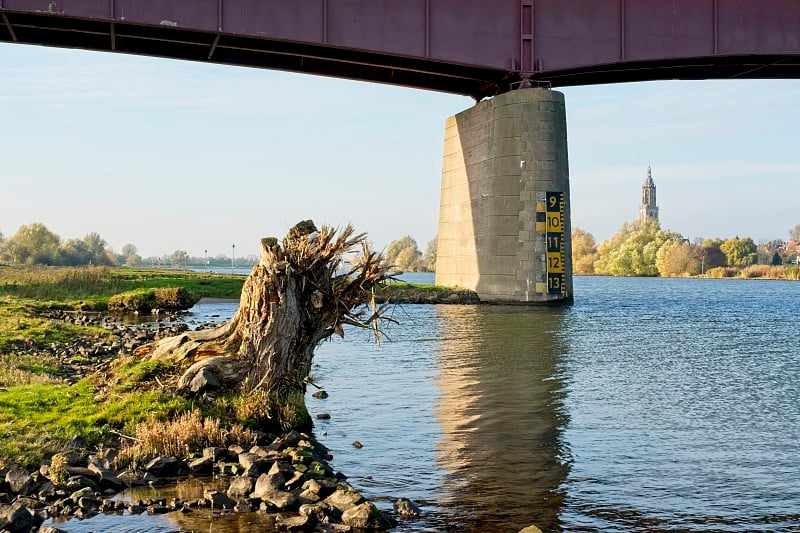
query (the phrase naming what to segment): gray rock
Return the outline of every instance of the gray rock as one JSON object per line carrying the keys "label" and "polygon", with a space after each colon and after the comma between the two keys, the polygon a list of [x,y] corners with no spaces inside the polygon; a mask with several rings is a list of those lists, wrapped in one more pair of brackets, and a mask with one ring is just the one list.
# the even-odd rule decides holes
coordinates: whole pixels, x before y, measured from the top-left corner
{"label": "gray rock", "polygon": [[329,420],[331,417],[332,416],[328,413],[319,413],[315,415],[316,419],[321,420]]}
{"label": "gray rock", "polygon": [[89,487],[85,487],[72,493],[68,498],[77,504],[81,498],[92,497],[94,496],[94,491]]}
{"label": "gray rock", "polygon": [[303,435],[298,432],[293,430],[283,435],[276,438],[269,447],[270,449],[277,450],[282,450],[288,447],[292,447],[297,445],[304,437]]}
{"label": "gray rock", "polygon": [[190,462],[188,466],[192,475],[211,475],[213,471],[213,461],[211,458],[201,457]]}
{"label": "gray rock", "polygon": [[128,487],[123,481],[113,474],[110,470],[95,463],[89,463],[88,469],[95,473],[99,476],[99,483],[101,488],[107,488],[116,491],[122,490]]}
{"label": "gray rock", "polygon": [[20,503],[16,502],[14,504],[8,505],[0,505],[0,531],[7,531],[11,533],[27,533],[32,530],[35,524],[33,513]]}
{"label": "gray rock", "polygon": [[311,504],[319,502],[322,499],[318,493],[307,490],[303,490],[299,495],[299,498],[303,504]]}
{"label": "gray rock", "polygon": [[141,477],[134,472],[126,471],[119,474],[118,478],[123,482],[130,486],[139,486],[147,484]]}
{"label": "gray rock", "polygon": [[274,462],[263,459],[258,459],[249,465],[244,471],[244,475],[253,478],[257,478],[262,474],[268,472]]}
{"label": "gray rock", "polygon": [[305,482],[302,487],[302,491],[310,493],[315,494],[319,496],[322,493],[323,487],[320,482],[314,479],[310,479]]}
{"label": "gray rock", "polygon": [[221,386],[219,379],[211,372],[207,369],[203,369],[200,373],[196,374],[189,384],[190,391],[194,393],[198,393],[207,391],[218,390]]}
{"label": "gray rock", "polygon": [[223,492],[215,490],[206,490],[204,493],[204,498],[210,502],[210,507],[213,509],[233,509],[237,503]]}
{"label": "gray rock", "polygon": [[293,473],[292,477],[286,480],[285,484],[285,488],[288,490],[294,491],[301,486],[305,479],[305,474],[301,471],[298,470]]}
{"label": "gray rock", "polygon": [[405,519],[414,519],[420,517],[420,508],[413,502],[406,498],[401,498],[394,502],[394,509],[398,516]]}
{"label": "gray rock", "polygon": [[6,473],[5,480],[12,492],[21,495],[29,495],[35,484],[31,474],[24,469],[20,468],[15,468],[10,470]]}
{"label": "gray rock", "polygon": [[329,524],[331,513],[335,510],[331,507],[323,502],[318,503],[301,505],[298,511],[301,515],[313,517],[318,524]]}
{"label": "gray rock", "polygon": [[287,510],[296,507],[299,502],[298,498],[294,493],[278,490],[272,490],[272,491],[262,494],[260,499],[271,507],[280,511]]}
{"label": "gray rock", "polygon": [[67,448],[70,450],[74,450],[80,452],[88,448],[88,442],[86,438],[82,436],[73,436],[67,443]]}
{"label": "gray rock", "polygon": [[351,488],[345,487],[339,487],[324,500],[327,504],[343,512],[348,510],[364,502],[365,500],[363,496],[357,491]]}
{"label": "gray rock", "polygon": [[45,526],[39,529],[39,533],[67,533],[63,530],[52,526]]}
{"label": "gray rock", "polygon": [[145,466],[145,470],[152,475],[159,477],[175,477],[189,474],[190,471],[188,465],[183,461],[173,456],[169,457],[161,456],[152,460]]}
{"label": "gray rock", "polygon": [[258,454],[247,452],[243,452],[238,455],[238,462],[244,469],[248,469],[253,463],[263,459]]}
{"label": "gray rock", "polygon": [[[251,497],[260,499],[263,495],[271,491],[278,490],[279,487],[276,487],[274,478],[269,476],[268,474],[262,474],[256,481],[254,490]],[[280,486],[282,486],[282,482],[281,480]]]}
{"label": "gray rock", "polygon": [[99,491],[99,486],[91,479],[85,476],[78,475],[76,476],[72,476],[69,478],[65,487],[68,491],[73,492],[87,487],[92,489],[92,491]]}
{"label": "gray rock", "polygon": [[319,390],[321,391],[317,391],[312,394],[312,397],[319,399],[324,399],[328,398],[328,393],[323,390]]}
{"label": "gray rock", "polygon": [[258,477],[255,488],[255,497],[260,497],[260,494],[275,490],[280,490],[284,488],[287,478],[293,476],[294,472],[290,465],[280,462],[275,462],[272,466],[267,474],[263,474]]}
{"label": "gray rock", "polygon": [[95,498],[92,496],[86,496],[79,498],[77,502],[79,507],[85,511],[89,510],[94,511],[98,510],[102,503],[100,499]]}
{"label": "gray rock", "polygon": [[56,489],[51,481],[46,481],[39,487],[37,491],[40,498],[49,499],[53,499],[56,495]]}
{"label": "gray rock", "polygon": [[281,453],[279,451],[270,449],[264,446],[254,446],[250,449],[250,453],[258,454],[262,459],[275,462],[277,460],[281,457]]}
{"label": "gray rock", "polygon": [[356,529],[375,530],[383,530],[394,526],[389,521],[385,519],[380,511],[370,502],[366,501],[342,513],[342,523]]}
{"label": "gray rock", "polygon": [[306,530],[315,524],[313,516],[305,515],[297,515],[286,517],[279,515],[276,519],[276,525],[282,529],[285,529],[290,531],[299,530]]}
{"label": "gray rock", "polygon": [[227,461],[231,459],[232,455],[230,451],[226,448],[222,447],[208,447],[203,449],[203,457],[210,459],[214,462]]}
{"label": "gray rock", "polygon": [[245,497],[252,493],[254,488],[254,482],[252,478],[247,476],[237,476],[232,481],[227,491],[227,495],[232,498],[239,499],[237,498]]}
{"label": "gray rock", "polygon": [[28,497],[20,496],[14,501],[23,505],[30,510],[33,511],[39,510],[44,508],[45,504],[37,499],[32,497]]}

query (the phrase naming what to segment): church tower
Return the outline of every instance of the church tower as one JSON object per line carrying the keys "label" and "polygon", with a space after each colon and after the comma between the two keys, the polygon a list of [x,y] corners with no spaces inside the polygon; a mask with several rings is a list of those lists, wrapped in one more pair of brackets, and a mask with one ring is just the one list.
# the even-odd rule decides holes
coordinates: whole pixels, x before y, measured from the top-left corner
{"label": "church tower", "polygon": [[654,220],[658,223],[658,208],[656,204],[656,188],[653,181],[650,166],[648,166],[647,177],[642,187],[642,201],[640,209],[640,223],[644,223],[649,220]]}

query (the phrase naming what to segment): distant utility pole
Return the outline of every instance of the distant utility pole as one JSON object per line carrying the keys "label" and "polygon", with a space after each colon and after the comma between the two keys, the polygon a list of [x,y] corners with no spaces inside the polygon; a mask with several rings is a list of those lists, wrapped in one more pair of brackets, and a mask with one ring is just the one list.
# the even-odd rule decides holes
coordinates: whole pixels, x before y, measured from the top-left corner
{"label": "distant utility pole", "polygon": [[232,252],[231,265],[232,271],[235,267],[235,244],[232,244]]}

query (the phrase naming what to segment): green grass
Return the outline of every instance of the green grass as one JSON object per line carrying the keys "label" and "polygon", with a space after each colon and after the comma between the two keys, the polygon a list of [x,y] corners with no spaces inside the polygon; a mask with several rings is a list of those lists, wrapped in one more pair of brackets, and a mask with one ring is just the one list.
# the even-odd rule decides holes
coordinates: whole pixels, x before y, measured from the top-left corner
{"label": "green grass", "polygon": [[[245,276],[182,271],[96,267],[0,267],[0,467],[12,461],[35,468],[46,457],[64,449],[66,442],[76,435],[85,437],[90,443],[115,441],[118,433],[134,434],[137,424],[150,419],[163,420],[192,408],[192,401],[151,390],[155,375],[169,370],[164,363],[147,361],[121,366],[114,384],[103,383],[104,390],[101,395],[88,378],[68,387],[60,379],[62,362],[58,358],[44,354],[27,355],[18,352],[51,344],[64,345],[87,339],[97,342],[110,342],[115,338],[104,328],[74,325],[40,316],[39,312],[45,309],[86,310],[104,310],[116,294],[123,301],[131,295],[144,295],[158,306],[180,306],[202,297],[239,299]],[[71,360],[80,359],[80,354],[70,354]]]}
{"label": "green grass", "polygon": [[388,283],[385,287],[385,289],[396,290],[415,290],[435,292],[453,291],[453,288],[429,284],[411,283],[398,281]]}
{"label": "green grass", "polygon": [[91,443],[106,442],[114,431],[130,434],[135,433],[135,425],[149,416],[165,420],[174,414],[191,408],[191,401],[177,396],[169,396],[155,391],[140,391],[122,394],[116,392],[104,397],[99,396],[94,386],[89,379],[85,379],[72,386],[60,385],[34,385],[13,387],[0,391],[0,467],[12,460],[27,466],[35,467],[46,457],[64,449],[66,442],[74,436],[83,436]]}
{"label": "green grass", "polygon": [[114,268],[102,267],[0,267],[0,296],[9,296],[18,299],[36,301],[38,306],[48,308],[103,310],[107,308],[109,298],[118,294],[138,290],[182,287],[197,298],[208,297],[215,298],[238,299],[245,277],[226,274],[170,270]]}
{"label": "green grass", "polygon": [[161,375],[168,371],[172,366],[164,361],[145,360],[147,361],[134,361],[123,365],[116,369],[116,375],[119,382],[115,387],[117,391],[126,392],[134,390],[143,386],[149,386],[150,382],[154,381],[156,376]]}
{"label": "green grass", "polygon": [[109,340],[111,336],[108,330],[99,327],[74,325],[39,317],[35,313],[36,302],[15,300],[9,297],[0,297],[0,354],[7,353],[15,348],[21,348],[37,345],[62,344],[89,337],[98,340]]}

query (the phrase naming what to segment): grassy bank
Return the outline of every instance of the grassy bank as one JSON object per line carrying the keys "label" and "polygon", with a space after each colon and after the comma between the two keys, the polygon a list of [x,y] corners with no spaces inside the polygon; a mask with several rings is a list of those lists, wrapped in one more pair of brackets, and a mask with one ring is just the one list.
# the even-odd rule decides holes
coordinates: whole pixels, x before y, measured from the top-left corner
{"label": "grassy bank", "polygon": [[42,307],[55,307],[64,309],[105,310],[111,297],[127,292],[179,287],[198,298],[204,297],[223,298],[238,298],[244,281],[244,276],[189,271],[95,267],[0,267],[0,295],[33,302]]}
{"label": "grassy bank", "polygon": [[238,298],[244,281],[242,276],[182,271],[96,267],[69,268],[63,267],[18,267],[0,266],[0,466],[12,461],[33,466],[45,456],[61,450],[70,438],[81,435],[91,443],[112,441],[118,433],[135,435],[137,424],[149,418],[164,419],[191,407],[186,400],[151,390],[136,390],[128,383],[139,375],[133,372],[110,388],[100,377],[86,378],[71,386],[62,380],[66,367],[87,362],[87,355],[79,347],[113,343],[119,341],[108,329],[47,317],[54,309],[70,311],[102,311],[110,307],[125,310],[147,306],[187,306],[201,297]]}
{"label": "grassy bank", "polygon": [[108,394],[100,394],[97,387],[88,378],[71,386],[63,385],[31,385],[12,387],[0,390],[0,466],[12,461],[22,465],[35,467],[47,456],[64,449],[68,441],[75,436],[84,437],[90,444],[116,440],[119,434],[135,434],[137,423],[150,417],[161,419],[190,408],[189,402],[181,397],[175,397],[153,391],[142,391]]}
{"label": "grassy bank", "polygon": [[[111,359],[90,359],[78,346],[125,344],[108,329],[49,316],[77,316],[63,311],[100,311],[119,308],[145,310],[149,306],[162,306],[172,301],[185,306],[202,297],[239,300],[244,276],[184,271],[93,267],[76,268],[56,267],[0,267],[0,468],[12,462],[33,467],[51,455],[63,451],[71,437],[80,436],[90,443],[121,444],[136,442],[142,454],[154,453],[166,435],[176,437],[180,443],[195,442],[217,443],[248,438],[245,426],[262,412],[263,398],[218,398],[211,402],[197,403],[174,395],[157,380],[158,372],[151,362],[113,355]],[[399,303],[465,303],[478,300],[474,293],[429,285],[393,283],[382,289],[378,299]],[[91,370],[71,386],[64,380],[65,370],[77,361],[81,361]],[[131,462],[137,460],[136,453],[127,447]]]}
{"label": "grassy bank", "polygon": [[453,303],[474,304],[480,301],[476,293],[469,290],[425,284],[414,284],[403,282],[394,282],[388,284],[376,293],[376,299],[380,302],[388,301],[396,304],[441,303]]}

